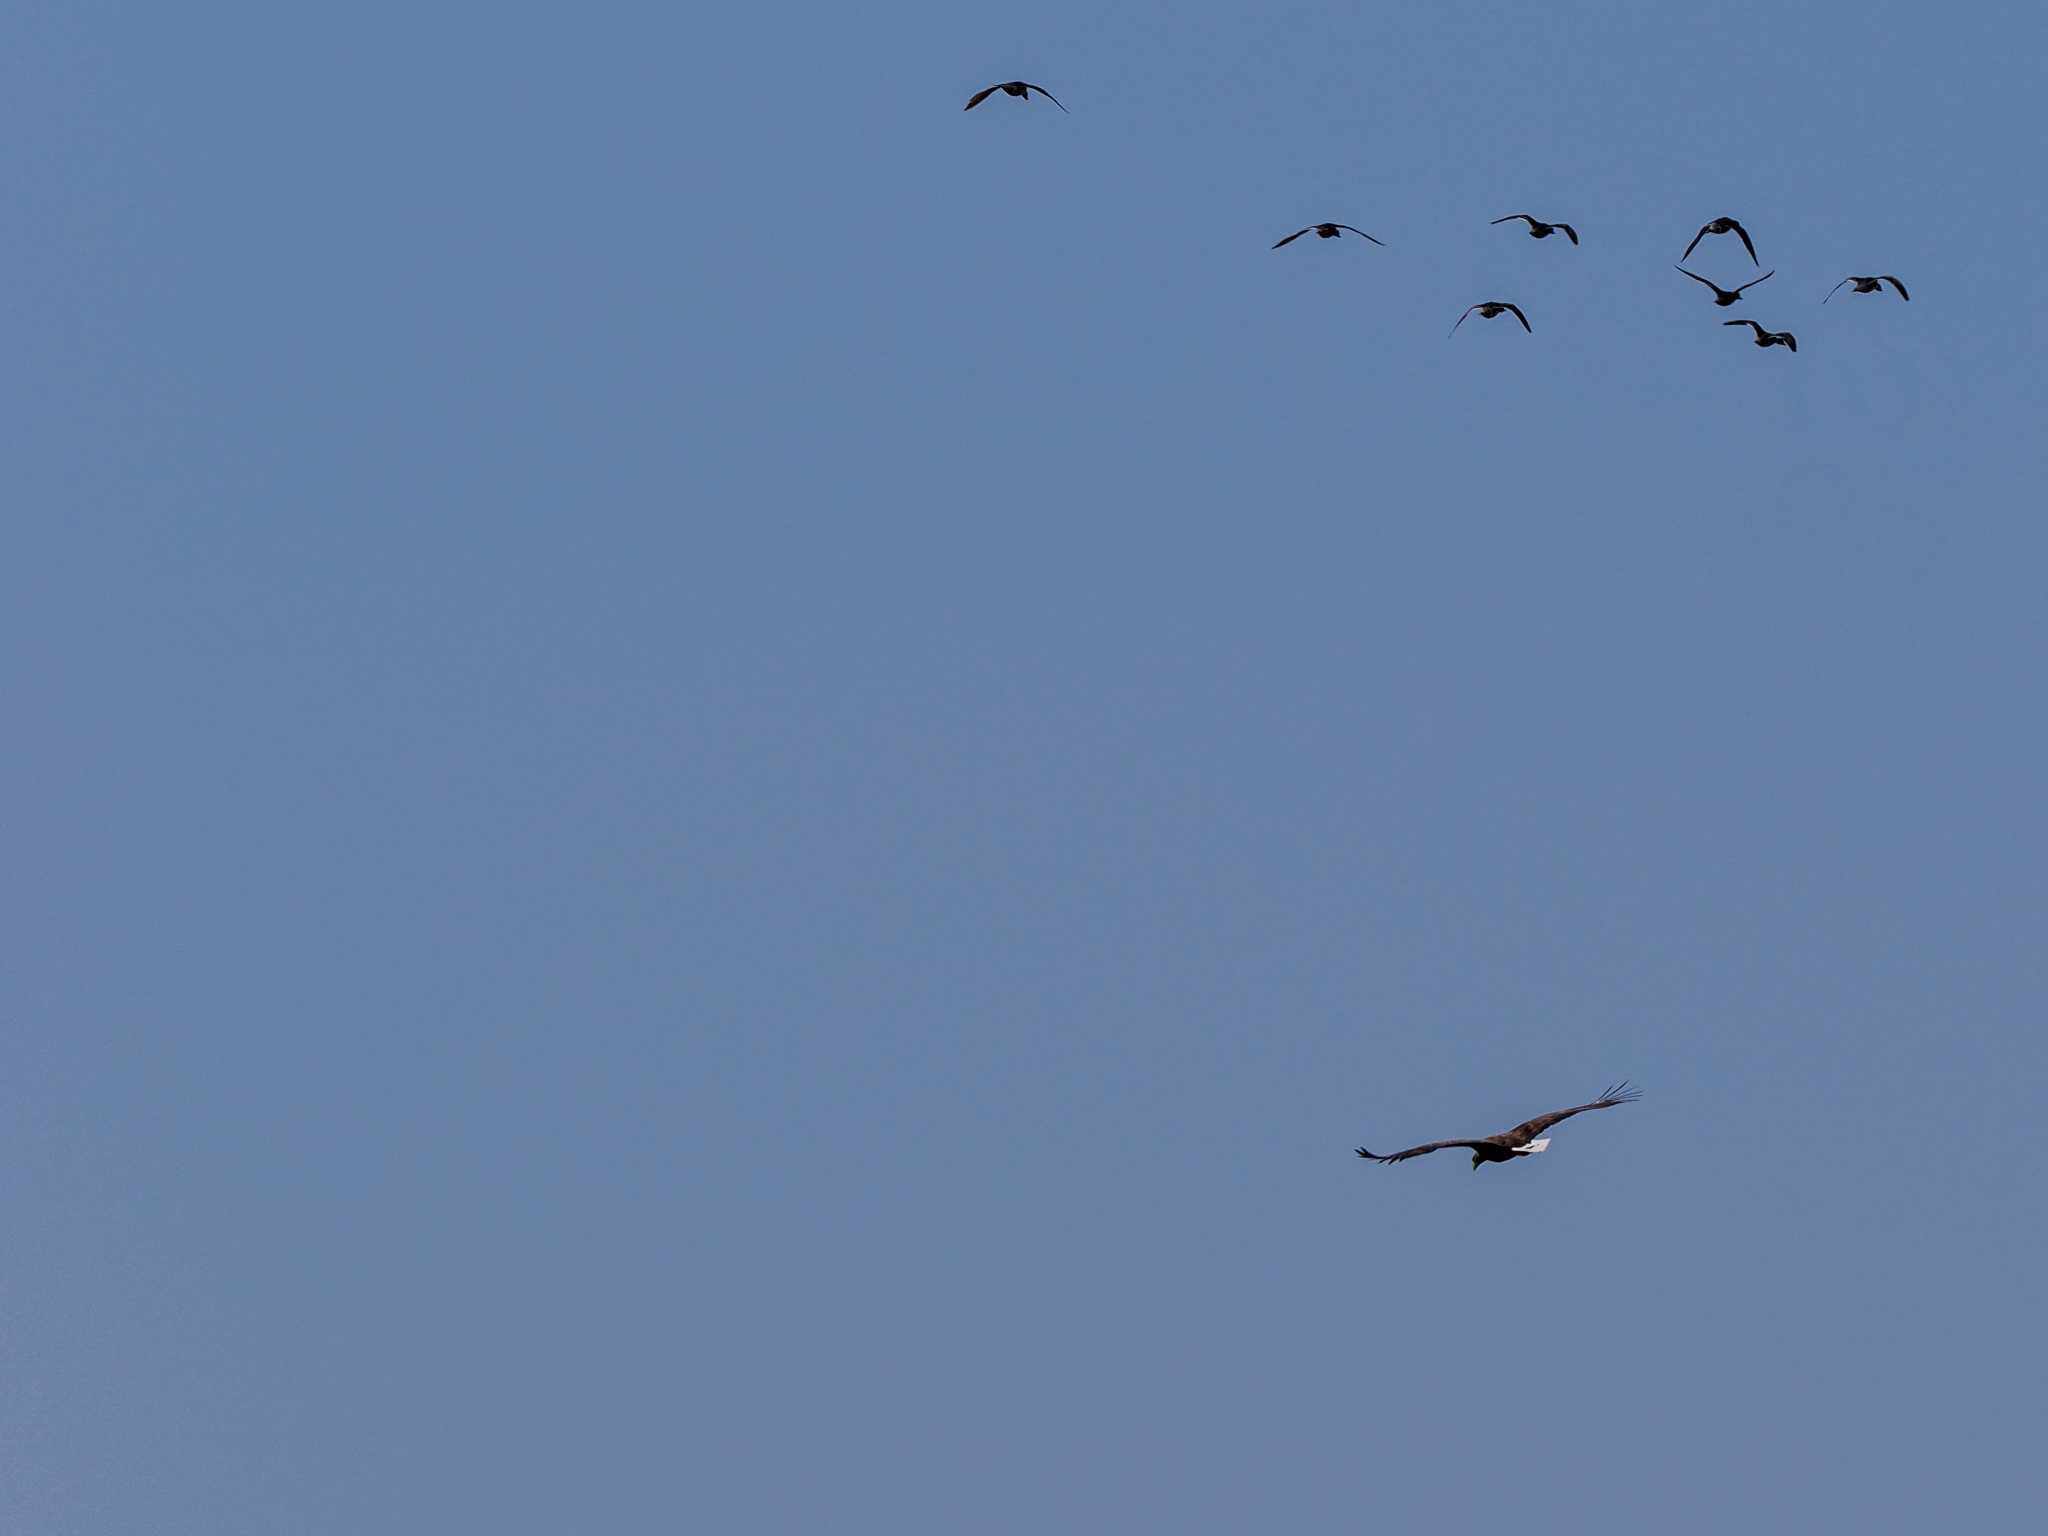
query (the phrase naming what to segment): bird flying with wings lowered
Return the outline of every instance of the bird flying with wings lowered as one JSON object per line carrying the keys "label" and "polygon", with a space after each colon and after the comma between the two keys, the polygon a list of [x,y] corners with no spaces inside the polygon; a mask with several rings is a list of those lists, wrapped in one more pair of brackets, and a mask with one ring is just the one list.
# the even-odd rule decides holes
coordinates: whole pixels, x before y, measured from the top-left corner
{"label": "bird flying with wings lowered", "polygon": [[1436,1141],[1416,1146],[1388,1155],[1375,1154],[1363,1147],[1355,1148],[1358,1157],[1383,1163],[1394,1163],[1448,1148],[1466,1148],[1472,1151],[1472,1166],[1475,1171],[1485,1163],[1506,1162],[1545,1150],[1550,1140],[1540,1134],[1562,1120],[1586,1111],[1604,1109],[1633,1102],[1640,1097],[1640,1091],[1625,1081],[1606,1090],[1598,1100],[1535,1117],[1507,1131],[1483,1138]]}

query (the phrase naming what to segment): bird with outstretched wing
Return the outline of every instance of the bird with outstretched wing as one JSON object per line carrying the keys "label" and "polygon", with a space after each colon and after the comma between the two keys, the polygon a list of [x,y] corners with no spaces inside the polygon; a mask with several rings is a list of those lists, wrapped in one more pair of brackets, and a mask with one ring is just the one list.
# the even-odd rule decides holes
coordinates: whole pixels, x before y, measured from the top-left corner
{"label": "bird with outstretched wing", "polygon": [[1448,1148],[1470,1148],[1474,1170],[1488,1162],[1506,1162],[1541,1151],[1548,1145],[1547,1137],[1540,1141],[1543,1132],[1559,1122],[1586,1111],[1605,1109],[1636,1101],[1641,1093],[1625,1080],[1607,1090],[1595,1101],[1534,1117],[1502,1133],[1483,1138],[1443,1140],[1411,1147],[1393,1154],[1376,1154],[1361,1146],[1354,1150],[1359,1157],[1388,1165]]}
{"label": "bird with outstretched wing", "polygon": [[1050,100],[1063,111],[1067,111],[1057,98],[1041,86],[1022,81],[1008,81],[989,86],[971,96],[963,110],[971,110],[995,92],[1000,91],[1012,96],[1028,100],[1030,93],[1034,91]]}

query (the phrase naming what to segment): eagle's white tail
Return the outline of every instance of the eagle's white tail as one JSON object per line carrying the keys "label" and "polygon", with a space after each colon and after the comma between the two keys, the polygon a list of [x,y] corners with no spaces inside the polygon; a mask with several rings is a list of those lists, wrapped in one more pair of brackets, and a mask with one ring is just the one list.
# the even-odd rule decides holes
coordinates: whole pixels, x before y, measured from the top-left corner
{"label": "eagle's white tail", "polygon": [[1514,1149],[1517,1153],[1528,1154],[1539,1153],[1547,1149],[1550,1143],[1550,1139],[1546,1137],[1528,1142]]}

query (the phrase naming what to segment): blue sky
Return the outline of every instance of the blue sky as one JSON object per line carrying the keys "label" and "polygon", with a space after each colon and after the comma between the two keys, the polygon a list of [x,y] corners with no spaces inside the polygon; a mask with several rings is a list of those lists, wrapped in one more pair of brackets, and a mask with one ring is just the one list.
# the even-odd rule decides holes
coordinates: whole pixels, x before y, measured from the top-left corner
{"label": "blue sky", "polygon": [[[20,1532],[1434,1530],[2002,1529],[2037,1507],[2041,1409],[2044,567],[2037,10],[2020,7],[997,7],[352,6],[343,11],[20,3],[0,52],[6,526],[0,1120],[0,1509]],[[1566,1124],[1544,1158],[1473,1173],[1459,1154],[1378,1168],[1349,1150],[1493,1131],[1631,1076],[1642,1103]],[[1728,312],[1670,269],[1702,221],[1738,216],[1777,275]],[[1896,272],[1914,299],[1822,296],[1847,272]],[[1574,222],[1580,248],[1487,223],[1516,210]],[[1505,320],[1444,331],[1479,299],[1520,302],[1535,334]],[[1726,238],[1690,263],[1725,284],[1757,272]],[[1058,93],[1058,109],[969,93],[1020,76]],[[1735,314],[1799,335],[1796,357],[1718,325]],[[1270,248],[1324,218],[1383,238]]]}

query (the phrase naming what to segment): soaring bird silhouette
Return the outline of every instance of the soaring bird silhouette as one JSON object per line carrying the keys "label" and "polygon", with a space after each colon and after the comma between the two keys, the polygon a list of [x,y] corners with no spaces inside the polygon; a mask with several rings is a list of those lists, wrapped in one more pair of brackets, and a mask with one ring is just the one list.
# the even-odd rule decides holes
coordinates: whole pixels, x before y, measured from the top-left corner
{"label": "soaring bird silhouette", "polygon": [[1754,344],[1762,348],[1781,345],[1796,353],[1797,349],[1796,337],[1792,333],[1769,331],[1753,320],[1731,320],[1723,322],[1724,326],[1750,326],[1755,333]]}
{"label": "soaring bird silhouette", "polygon": [[1538,1139],[1544,1130],[1576,1114],[1634,1102],[1641,1094],[1625,1081],[1606,1090],[1596,1101],[1538,1116],[1499,1134],[1481,1138],[1438,1141],[1415,1146],[1391,1155],[1374,1154],[1364,1147],[1354,1149],[1360,1158],[1390,1164],[1453,1147],[1471,1149],[1473,1170],[1487,1163],[1504,1163],[1545,1150],[1549,1138]]}
{"label": "soaring bird silhouette", "polygon": [[1040,86],[1021,81],[1010,81],[988,87],[974,94],[962,110],[971,110],[996,91],[1001,91],[1011,96],[1028,100],[1030,92],[1035,91],[1053,101],[1063,112],[1067,111],[1057,98]]}
{"label": "soaring bird silhouette", "polygon": [[1504,301],[1486,301],[1471,306],[1462,314],[1447,335],[1454,335],[1457,328],[1475,311],[1484,319],[1492,319],[1504,312],[1512,312],[1527,332],[1534,334],[1525,315],[1516,304]]}
{"label": "soaring bird silhouette", "polygon": [[1529,226],[1528,234],[1534,239],[1543,239],[1561,230],[1575,247],[1580,243],[1574,227],[1565,223],[1546,223],[1526,214],[1513,214],[1489,222],[1496,225],[1519,219],[1526,221]]}
{"label": "soaring bird silhouette", "polygon": [[1682,255],[1681,260],[1687,259],[1703,237],[1710,234],[1719,235],[1733,232],[1738,235],[1755,264],[1759,266],[1754,246],[1748,233],[1738,221],[1731,217],[1724,216],[1714,219],[1700,228]]}
{"label": "soaring bird silhouette", "polygon": [[1371,242],[1384,246],[1385,242],[1347,224],[1324,222],[1305,227],[1274,243],[1271,249],[1278,249],[1312,231],[1320,238],[1341,238],[1341,231],[1347,231],[1359,235]]}
{"label": "soaring bird silhouette", "polygon": [[1881,284],[1889,282],[1903,300],[1909,300],[1909,294],[1898,278],[1889,275],[1877,276],[1852,276],[1840,281],[1822,302],[1827,303],[1844,284],[1853,284],[1853,292],[1863,294],[1882,291]]}
{"label": "soaring bird silhouette", "polygon": [[1774,270],[1765,273],[1759,278],[1731,290],[1722,288],[1707,279],[1680,266],[1674,269],[1709,287],[1714,291],[1714,303],[1720,307],[1727,307],[1737,303],[1748,287],[1754,286],[1774,275]]}

